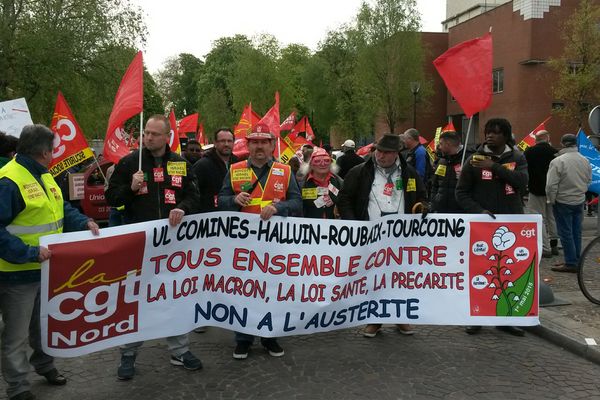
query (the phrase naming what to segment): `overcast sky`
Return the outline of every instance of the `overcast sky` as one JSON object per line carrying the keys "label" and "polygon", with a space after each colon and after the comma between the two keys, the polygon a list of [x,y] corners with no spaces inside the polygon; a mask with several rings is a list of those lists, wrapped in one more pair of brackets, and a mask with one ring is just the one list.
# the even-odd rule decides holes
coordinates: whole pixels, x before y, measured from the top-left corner
{"label": "overcast sky", "polygon": [[[217,39],[239,33],[250,37],[262,33],[271,33],[284,45],[295,43],[303,44],[314,50],[320,41],[325,38],[326,32],[352,20],[356,15],[362,0],[255,0],[251,1],[247,0],[131,0],[142,7],[149,33],[144,51],[144,63],[152,73],[156,72],[167,58],[183,52],[191,53],[201,58],[210,51],[212,42]],[[438,32],[442,30],[441,21],[445,19],[446,0],[417,0],[418,8],[422,18],[423,31]]]}

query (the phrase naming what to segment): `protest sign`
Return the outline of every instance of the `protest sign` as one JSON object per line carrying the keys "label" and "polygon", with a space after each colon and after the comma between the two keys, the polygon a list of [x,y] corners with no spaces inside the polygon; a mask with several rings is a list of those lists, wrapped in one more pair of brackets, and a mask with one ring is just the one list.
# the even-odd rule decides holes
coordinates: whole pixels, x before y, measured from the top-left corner
{"label": "protest sign", "polygon": [[538,269],[541,250],[541,217],[537,215],[498,215],[495,221],[484,215],[456,215],[436,214],[424,219],[412,215],[390,216],[367,222],[274,217],[264,222],[255,214],[216,212],[186,217],[180,225],[172,227],[164,220],[104,229],[97,238],[86,232],[46,236],[40,242],[52,251],[52,258],[42,264],[41,314],[43,347],[48,354],[65,357],[76,356],[126,343],[187,333],[198,326],[215,326],[265,337],[315,333],[373,323],[445,324],[460,325],[538,325]]}
{"label": "protest sign", "polygon": [[33,124],[25,98],[20,98],[12,100],[0,102],[0,131],[5,132],[5,133],[16,137],[20,137],[21,131],[24,126]]}

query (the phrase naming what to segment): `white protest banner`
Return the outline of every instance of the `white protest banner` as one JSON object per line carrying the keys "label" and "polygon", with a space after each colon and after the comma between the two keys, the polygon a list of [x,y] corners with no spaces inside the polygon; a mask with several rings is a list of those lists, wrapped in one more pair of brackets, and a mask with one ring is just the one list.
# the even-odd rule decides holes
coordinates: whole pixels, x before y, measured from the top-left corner
{"label": "white protest banner", "polygon": [[33,124],[25,98],[21,98],[12,100],[0,102],[0,130],[8,134],[16,137],[20,137],[21,131],[24,126]]}
{"label": "white protest banner", "polygon": [[252,214],[217,212],[186,217],[178,227],[170,227],[166,220],[103,229],[97,238],[86,232],[46,236],[40,242],[52,251],[52,258],[42,265],[41,313],[43,347],[48,354],[65,357],[80,355],[125,343],[186,333],[198,326],[215,326],[266,337],[314,333],[372,323],[530,326],[538,324],[538,256],[541,252],[541,217],[537,215],[498,215],[494,221],[488,215],[459,215],[431,214],[423,220],[420,216],[388,216],[373,222],[339,221],[273,217],[267,222]]}

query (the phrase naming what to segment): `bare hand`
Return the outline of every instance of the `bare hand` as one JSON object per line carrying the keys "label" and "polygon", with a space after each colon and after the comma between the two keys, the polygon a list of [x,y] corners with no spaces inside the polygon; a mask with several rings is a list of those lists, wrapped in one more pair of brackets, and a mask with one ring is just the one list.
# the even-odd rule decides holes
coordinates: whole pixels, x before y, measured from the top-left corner
{"label": "bare hand", "polygon": [[169,223],[172,227],[177,226],[185,215],[185,211],[181,209],[177,208],[170,210],[169,217]]}
{"label": "bare hand", "polygon": [[242,207],[246,207],[250,202],[251,198],[250,194],[246,192],[242,192],[235,196],[234,201],[234,202]]}
{"label": "bare hand", "polygon": [[98,236],[100,232],[99,231],[99,227],[95,221],[91,220],[90,219],[87,223],[87,228],[91,231],[93,235]]}
{"label": "bare hand", "polygon": [[138,171],[134,174],[132,176],[131,190],[136,193],[141,187],[144,181],[144,174],[141,170],[139,171]]}
{"label": "bare hand", "polygon": [[39,249],[39,253],[38,258],[39,262],[42,262],[48,260],[51,256],[51,251],[45,247],[40,246]]}
{"label": "bare hand", "polygon": [[262,208],[260,215],[261,219],[266,221],[267,220],[277,213],[277,209],[275,206],[271,205],[267,205],[266,207]]}
{"label": "bare hand", "polygon": [[494,161],[490,159],[474,160],[473,161],[473,158],[471,163],[473,167],[485,169],[491,169],[495,163]]}

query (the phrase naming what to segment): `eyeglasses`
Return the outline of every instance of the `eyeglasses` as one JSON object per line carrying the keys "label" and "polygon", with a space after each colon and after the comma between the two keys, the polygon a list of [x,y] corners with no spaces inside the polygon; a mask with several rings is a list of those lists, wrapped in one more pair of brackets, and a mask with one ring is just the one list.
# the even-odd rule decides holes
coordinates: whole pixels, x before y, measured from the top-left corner
{"label": "eyeglasses", "polygon": [[326,157],[318,157],[318,158],[311,160],[311,165],[319,167],[323,167],[328,166],[331,164],[331,159]]}

